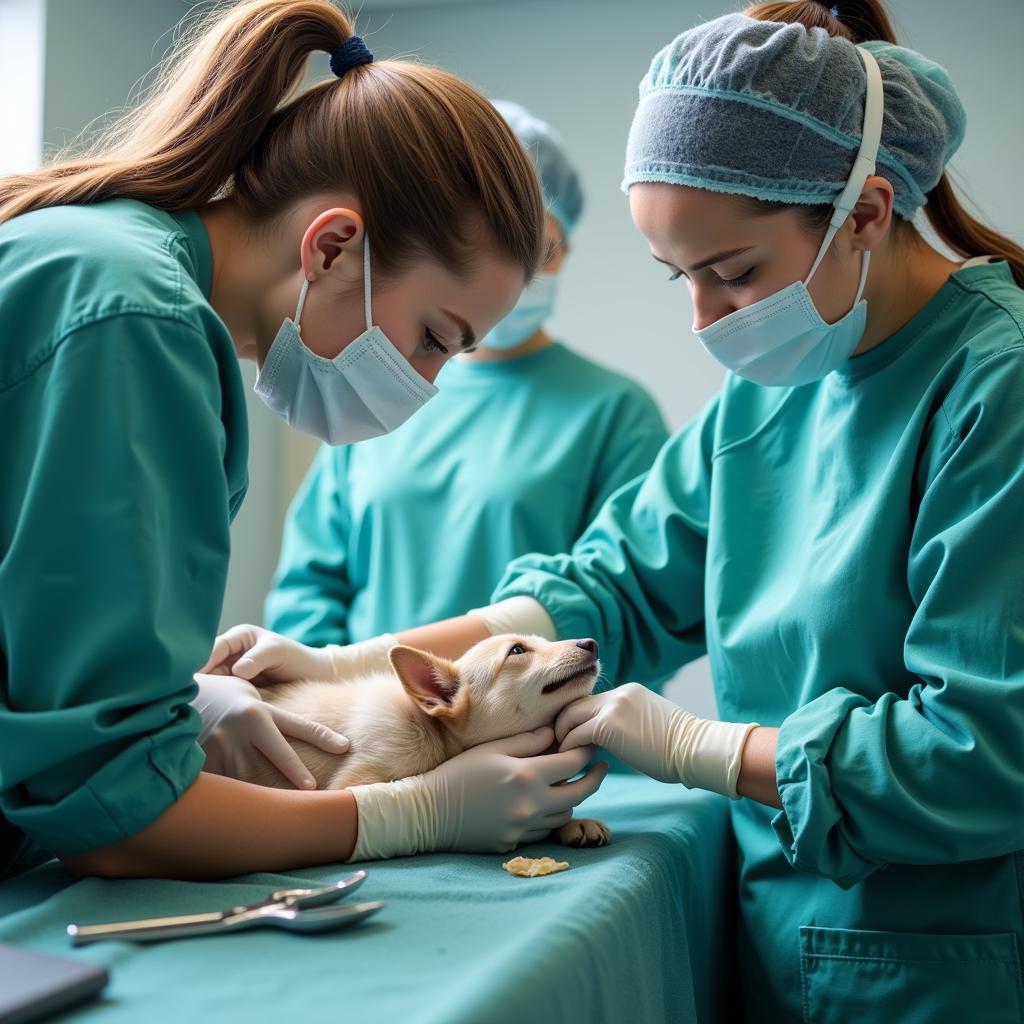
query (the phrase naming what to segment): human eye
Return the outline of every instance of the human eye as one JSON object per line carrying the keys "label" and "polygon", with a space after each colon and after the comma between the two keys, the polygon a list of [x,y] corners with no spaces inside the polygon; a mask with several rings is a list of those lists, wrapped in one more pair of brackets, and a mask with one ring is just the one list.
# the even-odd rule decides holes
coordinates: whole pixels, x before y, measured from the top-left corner
{"label": "human eye", "polygon": [[428,351],[437,352],[444,354],[448,354],[449,350],[434,333],[428,327],[425,331],[424,346]]}
{"label": "human eye", "polygon": [[738,288],[743,287],[748,284],[753,272],[752,269],[742,274],[732,278],[719,278],[719,283],[728,288]]}

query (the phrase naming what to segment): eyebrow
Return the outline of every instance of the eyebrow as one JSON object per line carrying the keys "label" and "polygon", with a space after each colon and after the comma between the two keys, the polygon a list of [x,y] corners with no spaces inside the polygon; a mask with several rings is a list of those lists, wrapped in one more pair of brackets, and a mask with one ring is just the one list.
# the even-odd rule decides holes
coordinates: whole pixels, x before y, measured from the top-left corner
{"label": "eyebrow", "polygon": [[472,329],[466,321],[457,315],[446,309],[442,308],[440,311],[460,328],[461,332],[461,336],[460,343],[463,350],[470,350],[476,343],[476,338]]}
{"label": "eyebrow", "polygon": [[[690,272],[697,271],[716,264],[721,263],[736,256],[743,254],[751,250],[753,246],[744,247],[725,251],[714,254],[700,261],[689,268]],[[652,254],[653,258],[657,261],[666,265],[674,267],[676,265]]]}

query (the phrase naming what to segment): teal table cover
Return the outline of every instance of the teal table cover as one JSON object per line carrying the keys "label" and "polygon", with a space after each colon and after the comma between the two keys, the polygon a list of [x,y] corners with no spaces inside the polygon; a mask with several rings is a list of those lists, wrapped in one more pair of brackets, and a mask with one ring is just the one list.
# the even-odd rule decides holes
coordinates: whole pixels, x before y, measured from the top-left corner
{"label": "teal table cover", "polygon": [[353,900],[383,899],[386,908],[352,930],[308,936],[268,929],[142,945],[117,941],[72,949],[65,926],[205,911],[257,900],[276,888],[329,882],[351,872],[350,865],[332,864],[285,874],[256,874],[212,884],[155,880],[76,880],[55,860],[0,885],[0,941],[106,964],[112,980],[101,1000],[65,1014],[61,1021],[190,1024],[203,1021],[453,1024],[708,1021],[727,1020],[734,870],[726,798],[658,783],[637,775],[616,775],[582,807],[587,816],[602,818],[614,831],[611,846],[595,850],[570,850],[549,842],[518,852],[570,861],[569,871],[536,879],[512,877],[500,868],[507,856],[434,855],[367,863],[368,879]]}

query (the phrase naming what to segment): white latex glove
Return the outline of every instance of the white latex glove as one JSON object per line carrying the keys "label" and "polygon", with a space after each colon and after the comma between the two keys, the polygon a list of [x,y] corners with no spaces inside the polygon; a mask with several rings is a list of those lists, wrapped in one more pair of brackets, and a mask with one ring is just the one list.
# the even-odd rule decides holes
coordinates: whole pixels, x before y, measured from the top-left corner
{"label": "white latex glove", "polygon": [[634,768],[660,781],[709,790],[738,800],[736,787],[744,743],[757,723],[738,724],[701,719],[638,683],[630,683],[611,690],[580,699],[567,706],[556,719],[555,729],[562,751],[593,744],[604,748]]}
{"label": "white latex glove", "polygon": [[390,633],[347,646],[329,645],[323,648],[313,648],[252,624],[236,625],[217,637],[207,662],[199,672],[214,674],[230,674],[249,680],[258,686],[301,679],[322,680],[348,678],[377,671],[392,671],[387,653],[398,641]]}
{"label": "white latex glove", "polygon": [[348,739],[329,728],[263,701],[252,684],[229,675],[208,675],[197,674],[195,678],[200,692],[192,702],[203,718],[199,741],[206,754],[205,771],[247,781],[253,777],[253,766],[263,758],[268,759],[296,788],[315,789],[315,780],[284,736],[306,741],[329,753],[342,754],[350,748]]}
{"label": "white latex glove", "polygon": [[565,753],[542,754],[552,743],[553,729],[546,728],[473,747],[426,774],[394,782],[351,787],[358,809],[358,838],[351,860],[376,859],[430,851],[505,852],[522,843],[537,841],[570,820],[574,807],[597,791],[607,772],[607,762],[598,764],[579,780],[557,785],[579,773],[595,753],[587,747]]}
{"label": "white latex glove", "polygon": [[392,673],[393,669],[389,657],[389,651],[400,642],[393,634],[385,633],[363,641],[343,646],[331,645],[325,648],[331,660],[333,678],[340,680],[358,677],[378,672]]}
{"label": "white latex glove", "polygon": [[492,635],[511,634],[538,635],[550,641],[558,641],[558,633],[553,621],[544,606],[534,598],[520,595],[512,597],[488,606],[472,609],[467,613],[482,620]]}

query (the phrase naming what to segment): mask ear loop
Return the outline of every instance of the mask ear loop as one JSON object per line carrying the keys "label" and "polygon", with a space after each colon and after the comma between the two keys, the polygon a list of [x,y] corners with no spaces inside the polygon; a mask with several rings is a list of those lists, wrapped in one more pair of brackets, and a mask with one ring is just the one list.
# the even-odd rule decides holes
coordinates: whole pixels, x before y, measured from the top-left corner
{"label": "mask ear loop", "polygon": [[[367,331],[372,328],[371,295],[370,256],[368,239],[364,232],[363,260],[364,280],[364,311]],[[301,288],[296,310],[293,319],[297,331],[301,334],[301,327],[300,322],[302,313],[311,281],[311,277],[306,277]]]}
{"label": "mask ear loop", "polygon": [[[860,196],[867,178],[875,173],[877,154],[880,146],[884,109],[884,88],[880,69],[872,53],[861,47],[856,47],[866,71],[866,94],[861,143],[846,185],[833,204],[835,211],[832,216],[829,228],[810,271],[804,281],[805,286],[816,271],[836,234],[851,212]],[[859,301],[867,274],[867,259],[862,266],[861,282],[855,302]]]}
{"label": "mask ear loop", "polygon": [[366,325],[366,329],[370,330],[372,326],[371,293],[371,273],[370,252],[368,238],[364,230],[363,262],[364,278],[364,308]]}
{"label": "mask ear loop", "polygon": [[300,323],[301,315],[310,285],[311,279],[307,276],[304,280],[300,293],[293,320],[297,332],[301,334],[301,328]]}

